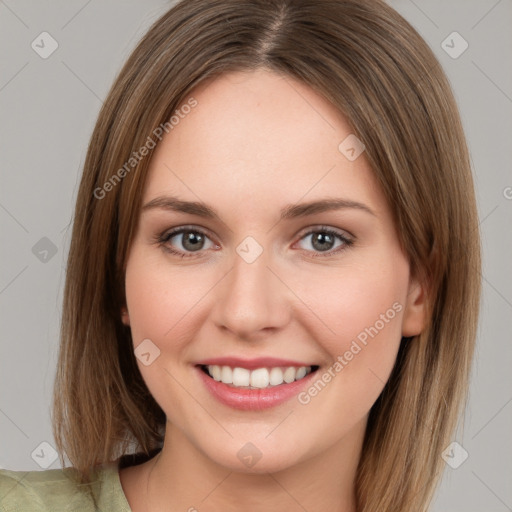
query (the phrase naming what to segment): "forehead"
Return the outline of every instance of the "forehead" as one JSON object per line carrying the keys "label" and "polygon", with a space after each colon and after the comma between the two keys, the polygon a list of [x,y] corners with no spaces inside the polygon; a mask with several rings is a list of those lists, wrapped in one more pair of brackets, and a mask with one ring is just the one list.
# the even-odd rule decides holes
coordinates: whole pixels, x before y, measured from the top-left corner
{"label": "forehead", "polygon": [[259,200],[293,202],[308,194],[307,199],[313,199],[313,195],[343,195],[350,192],[352,199],[372,201],[377,209],[380,198],[373,174],[363,154],[352,162],[339,149],[340,143],[353,134],[350,125],[334,106],[306,85],[291,78],[263,70],[225,74],[202,84],[189,94],[198,104],[180,116],[179,121],[157,146],[151,162],[144,195],[145,201],[166,192],[196,201],[205,194],[216,193],[220,201],[225,200],[232,205],[236,198],[244,199],[246,209]]}

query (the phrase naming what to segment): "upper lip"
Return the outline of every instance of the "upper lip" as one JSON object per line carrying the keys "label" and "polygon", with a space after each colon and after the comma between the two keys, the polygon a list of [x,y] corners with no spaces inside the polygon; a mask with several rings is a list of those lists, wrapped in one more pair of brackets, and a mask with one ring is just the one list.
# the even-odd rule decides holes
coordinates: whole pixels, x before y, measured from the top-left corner
{"label": "upper lip", "polygon": [[205,359],[195,364],[199,366],[206,366],[213,365],[245,368],[250,370],[259,368],[284,367],[301,367],[316,366],[309,363],[305,363],[293,360],[270,357],[262,357],[250,359],[246,359],[235,357],[219,357],[217,358],[213,358]]}

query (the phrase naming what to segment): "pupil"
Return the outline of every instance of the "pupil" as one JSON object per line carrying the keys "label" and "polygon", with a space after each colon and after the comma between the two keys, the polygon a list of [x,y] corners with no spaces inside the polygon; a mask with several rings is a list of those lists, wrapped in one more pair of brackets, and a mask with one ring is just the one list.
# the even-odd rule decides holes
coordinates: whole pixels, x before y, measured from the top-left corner
{"label": "pupil", "polygon": [[313,238],[313,246],[321,251],[328,250],[332,247],[333,239],[332,235],[325,233],[318,233],[316,237]]}
{"label": "pupil", "polygon": [[[194,232],[188,232],[184,238],[184,240],[183,244],[185,248],[192,251],[200,249],[203,241],[204,241],[202,235]],[[191,244],[190,247],[187,247],[187,244]]]}

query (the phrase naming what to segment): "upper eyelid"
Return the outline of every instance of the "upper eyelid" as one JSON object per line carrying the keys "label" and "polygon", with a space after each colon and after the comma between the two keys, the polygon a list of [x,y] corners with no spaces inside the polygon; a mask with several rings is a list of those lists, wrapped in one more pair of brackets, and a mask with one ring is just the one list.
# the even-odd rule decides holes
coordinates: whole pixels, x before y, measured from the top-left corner
{"label": "upper eyelid", "polygon": [[198,232],[207,236],[212,240],[212,237],[209,230],[205,228],[193,226],[185,225],[183,226],[178,226],[174,228],[171,228],[162,232],[161,237],[171,237],[180,234],[182,234],[187,231]]}
{"label": "upper eyelid", "polygon": [[310,226],[300,231],[296,236],[300,236],[301,238],[306,235],[310,234],[313,232],[329,231],[334,233],[339,236],[352,239],[356,238],[354,235],[345,229],[333,227],[328,225],[315,224],[317,225]]}

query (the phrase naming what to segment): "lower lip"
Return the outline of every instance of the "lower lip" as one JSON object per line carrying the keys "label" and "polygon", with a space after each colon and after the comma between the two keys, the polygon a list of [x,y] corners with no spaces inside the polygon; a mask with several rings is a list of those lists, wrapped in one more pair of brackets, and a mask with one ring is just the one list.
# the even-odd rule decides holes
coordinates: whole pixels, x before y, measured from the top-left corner
{"label": "lower lip", "polygon": [[277,406],[299,394],[301,390],[307,386],[317,372],[311,372],[303,378],[288,384],[283,384],[262,389],[249,389],[235,388],[215,380],[207,375],[200,367],[196,367],[203,382],[208,390],[217,400],[226,405],[239,410],[262,410]]}

